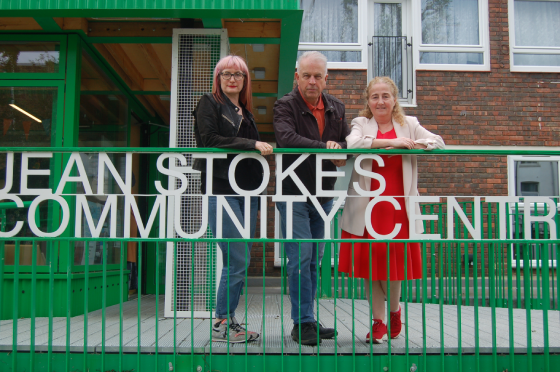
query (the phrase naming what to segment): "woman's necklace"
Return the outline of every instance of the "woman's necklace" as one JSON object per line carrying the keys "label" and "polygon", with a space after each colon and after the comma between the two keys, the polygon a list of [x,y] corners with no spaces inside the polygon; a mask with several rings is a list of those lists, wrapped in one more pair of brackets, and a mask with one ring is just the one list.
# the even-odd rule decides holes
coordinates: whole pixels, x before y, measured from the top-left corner
{"label": "woman's necklace", "polygon": [[244,115],[243,114],[242,108],[239,105],[235,104],[233,104],[237,107],[235,108],[236,112],[240,115]]}

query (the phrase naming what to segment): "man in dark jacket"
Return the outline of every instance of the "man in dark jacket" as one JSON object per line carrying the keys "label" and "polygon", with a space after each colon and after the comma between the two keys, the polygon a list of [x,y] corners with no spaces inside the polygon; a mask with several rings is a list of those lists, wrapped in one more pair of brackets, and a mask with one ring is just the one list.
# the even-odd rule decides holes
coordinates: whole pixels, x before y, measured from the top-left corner
{"label": "man in dark jacket", "polygon": [[[350,133],[345,118],[345,108],[343,103],[334,97],[323,92],[327,79],[327,58],[319,52],[305,52],[298,60],[298,67],[295,76],[297,83],[295,89],[276,102],[274,108],[274,128],[278,148],[298,148],[337,149],[346,148],[346,136]],[[335,330],[318,324],[314,316],[314,300],[316,292],[318,264],[322,259],[325,243],[298,243],[303,239],[324,239],[324,221],[320,214],[329,214],[333,205],[333,197],[319,197],[313,202],[308,198],[293,203],[291,208],[284,202],[276,202],[281,216],[281,227],[283,236],[289,238],[286,233],[286,222],[292,220],[293,243],[286,243],[284,247],[288,258],[287,268],[292,308],[291,313],[294,325],[291,335],[295,341],[307,345],[317,345],[317,340],[335,337]],[[337,166],[344,166],[347,160],[322,160],[322,170],[316,170],[316,156],[309,156],[294,169],[295,177],[288,176],[281,182],[281,195],[317,195],[319,190],[333,190],[336,179],[332,177],[323,177],[320,185],[316,185],[316,171],[334,172]],[[299,159],[299,154],[282,156],[282,172]],[[301,187],[302,183],[308,192],[302,192]],[[301,180],[297,185],[293,178]],[[318,211],[319,205],[322,211]]]}

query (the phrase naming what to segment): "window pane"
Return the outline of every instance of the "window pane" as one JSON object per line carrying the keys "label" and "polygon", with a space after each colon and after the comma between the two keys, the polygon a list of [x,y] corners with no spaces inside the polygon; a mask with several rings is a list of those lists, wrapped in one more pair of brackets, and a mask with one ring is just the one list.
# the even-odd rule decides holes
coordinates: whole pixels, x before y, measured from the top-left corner
{"label": "window pane", "polygon": [[374,8],[374,25],[375,27],[374,36],[402,36],[402,4],[397,3],[395,4],[375,3]]}
{"label": "window pane", "polygon": [[514,64],[517,66],[560,66],[560,55],[521,54],[515,53],[514,56]]}
{"label": "window pane", "polygon": [[515,161],[515,196],[559,196],[558,161]]}
{"label": "window pane", "polygon": [[[110,236],[111,227],[116,227],[116,237],[124,236],[124,199],[119,197],[117,203],[116,220],[113,220],[109,214],[105,219],[104,224],[100,225],[100,221],[104,208],[106,208],[107,199],[107,195],[96,195],[92,196],[87,196],[87,207],[94,223],[93,228],[100,228],[99,236],[105,238]],[[91,241],[87,242],[75,242],[74,247],[74,265],[84,265],[86,261],[86,254],[83,249],[88,249],[88,262],[91,264],[103,264],[103,243],[99,241]],[[99,192],[98,185],[98,177],[99,158],[97,154],[91,153],[81,153],[80,155],[92,191],[95,195]],[[126,165],[125,161],[126,155],[122,154],[109,153],[108,155],[118,174],[122,180],[126,180]],[[104,192],[108,194],[123,194],[115,178],[110,172],[106,172],[104,182]],[[107,242],[108,256],[108,264],[119,263],[119,251],[120,243],[116,242]],[[81,227],[83,237],[92,237],[92,233],[87,218],[83,217]],[[85,194],[85,191],[81,183],[77,183],[76,194]],[[133,175],[132,181],[135,185],[137,175]],[[82,215],[86,212],[79,210]]]}
{"label": "window pane", "polygon": [[436,52],[420,52],[420,64],[460,64],[483,65],[483,53],[458,53]]}
{"label": "window pane", "polygon": [[300,42],[327,43],[358,43],[358,0],[323,0],[319,1],[311,0],[301,0],[300,6],[304,11],[300,36]]}
{"label": "window pane", "polygon": [[480,45],[479,36],[479,25],[478,0],[422,0],[422,44],[429,44],[466,45]]}
{"label": "window pane", "polygon": [[515,1],[514,7],[515,27],[515,40],[516,46],[560,47],[560,34],[558,31],[560,28],[560,1]]}
{"label": "window pane", "polygon": [[0,72],[5,73],[55,73],[59,72],[59,48],[60,46],[58,42],[23,42],[19,41],[15,42],[3,41],[0,44]]}
{"label": "window pane", "polygon": [[[319,51],[327,57],[328,62],[362,62],[362,53],[358,51]],[[305,51],[298,51],[298,57],[302,55]]]}
{"label": "window pane", "polygon": [[[107,151],[114,147],[127,147],[128,121],[128,99],[87,52],[83,50],[82,57],[80,107],[78,147],[99,147],[101,151]],[[103,264],[104,244],[98,240],[89,242],[75,242],[74,247],[74,265],[82,265],[86,264],[86,250],[89,264]],[[116,226],[116,236],[124,236],[124,202],[120,196],[117,205],[117,216],[116,221],[107,218],[101,228],[100,237],[109,237],[111,226]],[[97,193],[98,154],[80,154],[93,194]],[[92,216],[94,225],[98,226],[100,218],[107,202],[107,197],[102,195],[87,196],[87,204]],[[108,264],[120,263],[120,243],[116,242],[106,242]],[[125,159],[125,154],[113,154],[108,155],[120,176],[124,181],[126,168]],[[109,194],[120,194],[121,191],[113,176],[106,175],[104,186],[105,192]],[[92,233],[86,219],[82,218],[82,229],[83,237],[91,237]],[[78,182],[77,194],[85,194],[83,189]],[[139,175],[133,173],[133,186]]]}
{"label": "window pane", "polygon": [[[27,147],[51,147],[51,138],[56,124],[57,110],[57,87],[0,87],[0,120],[3,134],[0,138],[0,146]],[[4,224],[3,231],[11,231],[19,220],[25,223],[16,237],[30,237],[34,236],[28,224],[28,205],[24,208],[10,209],[4,203],[9,202],[5,199],[0,207],[0,218]],[[53,209],[52,201],[44,201],[38,205],[35,217],[36,225],[43,231],[53,231],[49,226],[50,214]],[[21,153],[14,154],[12,186],[8,193],[17,194],[21,193]],[[35,175],[27,177],[27,189],[47,189],[52,187],[49,181],[49,176]],[[28,168],[32,169],[53,170],[53,159],[31,157],[28,161]],[[38,242],[37,256],[37,265],[45,265],[49,263],[48,246],[47,242]],[[22,242],[20,249],[20,264],[30,265],[32,258],[32,245],[27,242]],[[7,155],[3,152],[0,156],[0,189],[6,187]],[[13,264],[15,244],[6,240],[5,244],[6,256],[6,264]],[[20,195],[25,204],[34,199],[34,196]]]}
{"label": "window pane", "polygon": [[3,134],[0,138],[0,146],[13,146],[46,147],[51,146],[51,128],[56,122],[56,114],[57,88],[51,87],[0,87],[0,120],[2,120],[2,130]]}
{"label": "window pane", "polygon": [[113,82],[101,69],[89,55],[84,50],[82,57],[81,87],[79,125],[79,146],[90,147],[127,147],[127,140],[128,101],[125,95],[121,93]]}

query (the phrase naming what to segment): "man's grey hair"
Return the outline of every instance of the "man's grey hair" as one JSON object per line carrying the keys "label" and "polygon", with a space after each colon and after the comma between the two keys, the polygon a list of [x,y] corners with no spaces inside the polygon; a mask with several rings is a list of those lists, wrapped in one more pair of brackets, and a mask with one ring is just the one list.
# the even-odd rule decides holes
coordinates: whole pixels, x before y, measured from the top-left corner
{"label": "man's grey hair", "polygon": [[300,62],[305,59],[311,59],[315,60],[320,61],[324,64],[325,68],[325,76],[328,72],[327,67],[327,57],[323,54],[317,51],[305,51],[297,60],[297,69],[298,75],[300,72]]}

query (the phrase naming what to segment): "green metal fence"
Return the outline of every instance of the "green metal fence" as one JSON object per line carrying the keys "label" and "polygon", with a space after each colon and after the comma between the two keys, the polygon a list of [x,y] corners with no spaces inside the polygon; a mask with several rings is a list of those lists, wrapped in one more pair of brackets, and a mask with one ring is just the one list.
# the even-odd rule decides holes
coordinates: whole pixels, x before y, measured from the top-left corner
{"label": "green metal fence", "polygon": [[[446,211],[443,204],[423,205],[423,213],[439,215],[438,224],[430,222],[426,226],[427,232],[442,232],[442,239],[421,241],[423,278],[403,285],[401,304],[404,324],[401,336],[382,345],[364,344],[363,339],[372,325],[371,313],[364,297],[363,283],[338,274],[338,244],[362,242],[339,239],[337,235],[326,241],[326,253],[316,285],[321,295],[315,299],[318,320],[339,332],[334,340],[324,340],[315,347],[301,346],[291,341],[288,292],[283,280],[279,294],[266,287],[265,269],[263,264],[262,287],[250,288],[246,285],[238,311],[247,328],[261,334],[258,341],[234,345],[211,342],[212,322],[206,319],[178,318],[176,309],[171,318],[162,317],[160,252],[172,244],[172,251],[177,252],[177,243],[228,243],[247,240],[203,239],[145,239],[3,237],[0,241],[14,245],[12,266],[5,263],[6,245],[0,243],[0,371],[247,371],[251,370],[282,371],[326,370],[331,371],[553,371],[560,360],[560,344],[557,330],[560,324],[557,258],[560,240],[551,238],[547,223],[535,224],[532,237],[523,237],[520,225],[523,216],[518,209],[507,208],[508,229],[512,229],[512,238],[499,240],[496,234],[500,219],[497,210],[488,203],[480,209],[485,226],[483,239],[471,240],[459,220],[455,222],[455,240],[445,240]],[[148,266],[155,270],[155,295],[128,296],[128,272],[124,264],[127,242],[138,242],[138,283],[143,283]],[[59,247],[71,247],[78,243],[99,242],[102,254],[101,264],[90,264],[88,249],[84,249],[84,263],[80,273],[73,270],[73,250]],[[264,258],[266,244],[279,243],[281,251],[286,239],[253,239],[253,255],[260,249]],[[22,265],[20,258],[23,244],[31,245],[31,265]],[[40,242],[45,242],[45,265],[38,265]],[[460,205],[472,217],[474,206],[470,201]],[[156,260],[146,260],[146,248],[155,251]],[[547,213],[546,207],[534,206],[533,213]],[[177,277],[177,258],[175,254],[174,272],[165,274]],[[63,280],[63,288],[55,290],[57,280]],[[152,152],[179,152],[172,149],[159,149]],[[433,156],[449,152],[415,153]],[[117,255],[119,259],[110,263],[110,255]],[[40,280],[41,269],[47,280]],[[177,301],[176,283],[173,302]],[[72,280],[82,280],[75,287]],[[56,313],[62,305],[64,314]],[[137,148],[120,151],[143,151]],[[47,309],[40,315],[37,309]]]}
{"label": "green metal fence", "polygon": [[[497,240],[500,217],[497,204],[481,202],[481,219],[484,226],[483,237],[491,242],[472,243],[458,243],[454,241],[439,242],[431,241],[424,246],[428,256],[427,267],[428,284],[426,294],[426,302],[435,304],[439,303],[441,297],[444,304],[456,304],[460,300],[466,305],[471,305],[475,302],[483,306],[490,306],[490,286],[496,290],[495,307],[508,307],[508,276],[508,265],[513,266],[514,308],[525,308],[527,296],[522,293],[523,287],[520,283],[524,270],[534,274],[528,276],[530,292],[529,297],[532,309],[543,309],[544,288],[541,282],[544,266],[555,268],[557,260],[556,245],[551,243],[547,224],[533,224],[530,248],[526,250],[517,241],[523,238],[523,217],[518,208],[514,209],[506,209],[507,234],[515,238],[515,243],[507,244]],[[443,238],[447,238],[447,211],[444,203],[422,204],[422,214],[439,216],[437,222],[432,221],[424,224],[426,233],[440,233]],[[337,279],[338,297],[365,299],[365,287],[362,279],[352,279],[342,272]],[[421,302],[424,297],[421,280],[412,280],[407,285],[409,302]],[[456,214],[454,214],[454,235],[460,239],[468,239],[469,235],[467,229]],[[320,276],[328,280],[321,280],[321,293],[325,296],[331,296],[334,286],[329,274]],[[553,281],[548,288],[550,297],[549,308],[558,310],[557,289]],[[474,213],[474,201],[459,202],[464,211],[472,218]],[[547,212],[545,206],[541,210],[534,204],[532,215],[544,216]],[[554,218],[557,234],[560,230],[560,215],[556,214]],[[462,285],[462,298],[457,297],[457,281]],[[336,238],[338,233],[336,227],[342,211],[340,209],[334,222]],[[322,270],[329,273],[329,268],[326,262]],[[474,287],[478,288],[475,294]]]}

